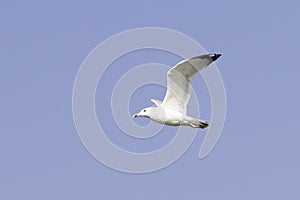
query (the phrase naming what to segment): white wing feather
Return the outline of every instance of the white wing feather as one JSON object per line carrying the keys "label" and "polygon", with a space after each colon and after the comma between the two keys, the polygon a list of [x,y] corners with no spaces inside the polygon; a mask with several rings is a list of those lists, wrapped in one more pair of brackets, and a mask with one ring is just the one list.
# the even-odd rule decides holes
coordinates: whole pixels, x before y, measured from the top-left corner
{"label": "white wing feather", "polygon": [[169,70],[167,74],[167,91],[164,99],[161,105],[163,107],[174,111],[179,112],[186,114],[186,108],[190,98],[191,83],[194,75],[206,67],[211,63],[221,56],[220,54],[206,54],[208,55],[203,55],[195,57],[190,59],[184,60]]}
{"label": "white wing feather", "polygon": [[157,107],[161,106],[162,102],[162,101],[154,99],[151,99],[151,103],[152,101]]}

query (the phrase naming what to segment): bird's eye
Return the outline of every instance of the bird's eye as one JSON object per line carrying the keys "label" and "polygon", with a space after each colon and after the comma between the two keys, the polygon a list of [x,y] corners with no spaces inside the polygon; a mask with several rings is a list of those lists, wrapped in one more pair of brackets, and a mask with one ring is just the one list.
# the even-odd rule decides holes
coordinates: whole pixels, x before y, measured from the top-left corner
{"label": "bird's eye", "polygon": [[146,112],[146,110],[143,110],[143,112]]}

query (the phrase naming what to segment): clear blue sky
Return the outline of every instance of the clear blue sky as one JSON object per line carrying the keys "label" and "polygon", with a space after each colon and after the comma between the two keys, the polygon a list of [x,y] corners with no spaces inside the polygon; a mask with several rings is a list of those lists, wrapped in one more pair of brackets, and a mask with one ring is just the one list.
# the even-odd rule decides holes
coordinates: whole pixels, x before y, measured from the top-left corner
{"label": "clear blue sky", "polygon": [[[1,1],[0,6],[0,67],[1,108],[0,115],[0,199],[133,199],[155,200],[160,199],[295,199],[300,199],[300,164],[299,105],[300,43],[299,36],[300,2],[295,0],[279,1],[187,1],[179,3],[172,1],[153,1],[149,2],[131,1],[126,2],[106,1],[47,1],[31,1]],[[223,54],[217,64],[224,80],[228,98],[227,117],[223,133],[213,152],[203,160],[198,160],[197,154],[204,135],[201,131],[191,147],[184,156],[168,168],[150,174],[136,175],[117,172],[101,164],[86,151],[77,134],[72,116],[72,89],[76,73],[87,54],[99,43],[114,34],[128,29],[146,26],[156,26],[174,29],[189,35],[201,44],[210,52],[219,52]],[[136,64],[151,61],[151,55],[157,55],[156,61],[171,65],[177,62],[178,58],[155,52],[143,52]],[[130,149],[134,143],[124,136],[112,136],[112,141]],[[139,110],[141,105],[149,105],[148,95],[141,104],[131,108],[132,113]],[[152,149],[168,141],[166,136],[166,141],[158,141],[148,144],[147,148]],[[109,117],[106,124],[108,128],[117,129],[114,125]],[[115,80],[107,78],[108,86],[104,92],[109,93],[109,84],[113,85]],[[132,62],[137,56],[128,55],[126,62]],[[144,89],[157,94],[158,87]],[[110,77],[115,71],[111,71],[106,76]],[[171,134],[175,128],[169,128]],[[101,112],[101,105],[96,108]]]}

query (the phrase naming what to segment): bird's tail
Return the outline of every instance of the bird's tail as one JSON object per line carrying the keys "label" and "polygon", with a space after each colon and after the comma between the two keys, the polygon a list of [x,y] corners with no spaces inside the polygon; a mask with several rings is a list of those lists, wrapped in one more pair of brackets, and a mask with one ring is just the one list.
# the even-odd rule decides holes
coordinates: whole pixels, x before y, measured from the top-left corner
{"label": "bird's tail", "polygon": [[194,128],[202,128],[200,129],[208,128],[209,126],[209,122],[207,121],[195,119],[194,119],[190,121],[189,125]]}

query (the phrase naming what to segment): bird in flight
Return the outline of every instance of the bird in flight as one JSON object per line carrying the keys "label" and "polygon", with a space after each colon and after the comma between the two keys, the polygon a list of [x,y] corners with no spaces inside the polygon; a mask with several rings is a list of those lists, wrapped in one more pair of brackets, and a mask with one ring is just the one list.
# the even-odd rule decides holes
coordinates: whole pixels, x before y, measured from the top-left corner
{"label": "bird in flight", "polygon": [[148,107],[143,109],[138,113],[133,115],[132,118],[141,117],[146,117],[156,122],[172,126],[190,126],[194,128],[200,128],[204,129],[209,127],[209,122],[204,120],[197,119],[187,116],[187,105],[190,99],[191,85],[194,75],[206,67],[221,56],[221,54],[205,54],[185,60],[181,61],[167,72],[167,91],[163,101],[152,99],[151,100],[157,107]]}

